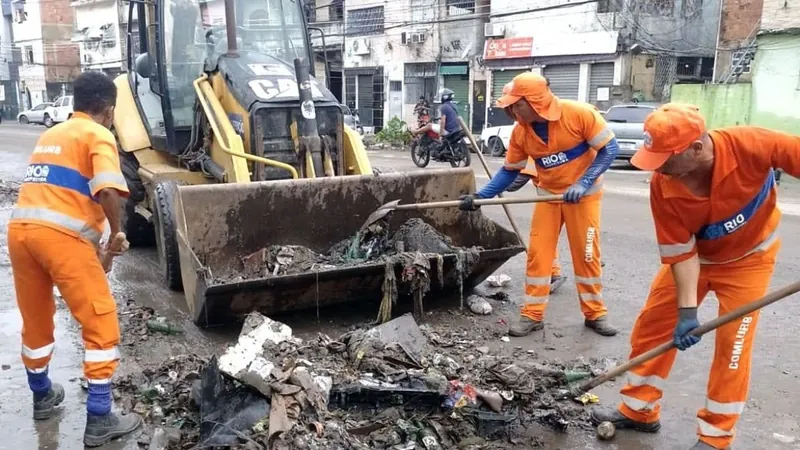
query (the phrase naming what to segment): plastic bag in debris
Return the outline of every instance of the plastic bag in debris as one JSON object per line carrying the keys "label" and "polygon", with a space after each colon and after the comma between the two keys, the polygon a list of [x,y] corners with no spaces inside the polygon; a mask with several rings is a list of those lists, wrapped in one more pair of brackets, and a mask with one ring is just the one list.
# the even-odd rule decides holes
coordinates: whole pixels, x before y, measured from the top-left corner
{"label": "plastic bag in debris", "polygon": [[457,380],[450,381],[450,382],[446,396],[442,406],[447,409],[460,408],[467,406],[477,406],[477,391],[473,386]]}
{"label": "plastic bag in debris", "polygon": [[431,225],[418,218],[413,218],[405,222],[399,230],[394,234],[393,239],[396,242],[402,242],[403,251],[408,252],[415,252],[441,254],[455,253],[450,238],[440,233]]}
{"label": "plastic bag in debris", "polygon": [[490,286],[495,287],[505,287],[511,280],[510,276],[503,274],[498,275],[493,275],[487,278],[487,282]]}
{"label": "plastic bag in debris", "polygon": [[473,295],[467,298],[467,305],[472,313],[479,315],[487,315],[491,314],[493,309],[491,304],[484,298],[478,295]]}
{"label": "plastic bag in debris", "polygon": [[224,378],[219,370],[216,357],[213,357],[201,375],[200,390],[195,394],[200,396],[194,400],[199,405],[200,415],[200,448],[219,446],[229,446],[239,444],[240,440],[239,436],[248,435],[253,426],[265,417],[269,416],[270,406],[266,399],[245,386],[235,387],[232,382]]}

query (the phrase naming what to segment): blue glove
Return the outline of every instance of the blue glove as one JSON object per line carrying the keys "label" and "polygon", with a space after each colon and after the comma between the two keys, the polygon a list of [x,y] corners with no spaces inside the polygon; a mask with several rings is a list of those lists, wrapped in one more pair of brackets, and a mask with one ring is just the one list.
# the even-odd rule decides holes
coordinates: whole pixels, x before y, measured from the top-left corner
{"label": "blue glove", "polygon": [[701,341],[701,337],[687,334],[700,325],[697,318],[697,310],[696,306],[691,308],[679,308],[679,320],[673,334],[674,342],[677,348],[683,351],[696,344]]}
{"label": "blue glove", "polygon": [[568,188],[564,195],[564,201],[571,203],[578,203],[583,196],[584,196],[588,189],[579,181]]}
{"label": "blue glove", "polygon": [[459,209],[463,211],[475,211],[481,207],[473,203],[474,199],[479,199],[482,197],[477,194],[473,194],[463,195],[459,197],[460,202]]}

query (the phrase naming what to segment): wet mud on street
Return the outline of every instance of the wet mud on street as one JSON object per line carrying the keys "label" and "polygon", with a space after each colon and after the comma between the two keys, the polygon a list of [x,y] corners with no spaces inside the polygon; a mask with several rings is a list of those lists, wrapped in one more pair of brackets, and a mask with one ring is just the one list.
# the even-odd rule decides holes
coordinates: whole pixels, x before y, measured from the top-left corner
{"label": "wet mud on street", "polygon": [[[493,311],[486,316],[459,309],[459,298],[426,298],[424,319],[418,325],[443,337],[457,334],[470,343],[457,349],[459,360],[479,360],[486,355],[513,360],[531,359],[564,363],[578,359],[621,362],[627,358],[631,327],[646,295],[658,262],[647,198],[617,194],[605,195],[602,227],[604,295],[612,322],[621,332],[611,339],[598,336],[583,326],[565,237],[559,241],[560,261],[569,280],[550,300],[543,330],[528,337],[503,340],[509,324],[517,318],[525,267],[525,254],[517,255],[495,273],[512,277],[504,289],[480,285],[477,292],[488,295],[504,291],[509,300],[489,299]],[[66,387],[66,400],[57,417],[37,424],[31,418],[31,397],[19,355],[21,322],[16,304],[6,246],[6,225],[10,210],[9,181],[16,180],[35,138],[4,124],[0,133],[19,133],[14,148],[0,144],[0,158],[23,162],[0,168],[0,276],[0,423],[5,435],[0,442],[0,449],[82,449],[86,394],[81,385],[83,352],[79,329],[61,300],[57,302],[55,351],[50,367],[51,378]],[[118,304],[123,335],[122,358],[115,380],[126,380],[162,366],[172,357],[203,356],[223,353],[239,336],[241,324],[200,330],[189,321],[183,296],[164,288],[154,249],[133,249],[115,261],[110,280]],[[767,308],[762,314],[754,351],[750,397],[737,429],[736,449],[800,449],[800,415],[795,404],[800,391],[800,343],[796,338],[800,313],[800,298],[792,297]],[[532,420],[524,425],[525,444],[508,445],[503,448],[532,448],[531,441],[546,449],[688,449],[695,443],[695,413],[703,404],[714,339],[712,334],[691,350],[680,353],[666,386],[662,405],[661,432],[651,435],[619,430],[611,442],[598,441],[593,430],[580,425],[580,419],[564,433]],[[291,327],[294,336],[313,343],[321,332],[335,339],[348,332],[372,327],[381,299],[369,305],[355,304],[270,317]],[[774,289],[796,281],[800,268],[800,218],[786,214],[781,229],[783,245],[772,284]],[[150,425],[141,434],[109,444],[103,449],[147,449]],[[602,405],[615,405],[623,377],[594,390]],[[609,174],[607,184],[623,189],[642,189],[642,177]],[[531,207],[515,204],[511,209],[522,230],[529,230]],[[701,323],[716,316],[717,301],[711,293],[700,309]],[[173,334],[148,327],[146,321],[159,318],[181,332]],[[406,163],[377,155],[373,164],[407,170]],[[506,227],[507,221],[500,208],[484,207],[482,213]],[[117,393],[116,409],[132,407],[123,385]],[[414,309],[409,300],[395,307],[394,318]],[[800,198],[799,190],[781,187],[781,198]],[[436,350],[447,356],[447,347]]]}

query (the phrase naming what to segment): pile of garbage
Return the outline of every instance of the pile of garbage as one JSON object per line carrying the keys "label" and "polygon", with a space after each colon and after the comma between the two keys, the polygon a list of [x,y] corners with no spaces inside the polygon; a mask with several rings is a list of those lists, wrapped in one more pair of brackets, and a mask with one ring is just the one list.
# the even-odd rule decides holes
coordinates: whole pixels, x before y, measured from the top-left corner
{"label": "pile of garbage", "polygon": [[[371,223],[355,235],[334,245],[324,254],[319,254],[308,248],[296,245],[275,245],[263,248],[242,258],[242,268],[236,275],[242,279],[290,275],[369,263],[383,263],[385,272],[382,290],[383,295],[378,314],[379,322],[387,322],[392,316],[392,308],[400,295],[410,295],[414,301],[414,317],[421,318],[424,311],[422,299],[430,292],[432,283],[437,282],[443,287],[444,255],[455,255],[457,275],[463,293],[463,280],[469,276],[479,259],[481,247],[463,248],[454,246],[451,239],[438,231],[431,225],[419,218],[408,219],[396,232],[390,233],[389,221],[385,218]],[[430,280],[434,263],[439,279]]]}
{"label": "pile of garbage", "polygon": [[367,262],[380,262],[395,258],[403,254],[413,254],[436,255],[457,254],[465,251],[477,254],[477,249],[464,249],[454,246],[450,238],[440,233],[431,225],[421,219],[413,218],[406,221],[395,233],[390,233],[388,221],[384,219],[371,224],[353,236],[335,244],[324,254],[317,253],[310,249],[297,245],[276,245],[265,247],[241,259],[244,278],[290,275],[316,270],[360,264]]}
{"label": "pile of garbage", "polygon": [[409,314],[372,328],[353,330],[334,340],[323,334],[308,342],[294,337],[290,327],[253,312],[247,318],[237,342],[220,356],[206,360],[193,356],[171,359],[160,368],[125,378],[117,384],[125,409],[145,415],[151,435],[166,443],[162,448],[227,447],[251,449],[446,449],[539,447],[537,439],[523,431],[534,422],[562,431],[570,427],[589,427],[583,405],[597,400],[591,396],[563,400],[568,384],[601,373],[596,362],[575,361],[568,364],[537,361],[534,354],[516,355],[513,360],[493,355],[487,347],[477,347],[466,332],[455,332],[446,337],[418,324]]}
{"label": "pile of garbage", "polygon": [[21,184],[17,182],[4,180],[0,180],[0,204],[7,204],[16,202]]}

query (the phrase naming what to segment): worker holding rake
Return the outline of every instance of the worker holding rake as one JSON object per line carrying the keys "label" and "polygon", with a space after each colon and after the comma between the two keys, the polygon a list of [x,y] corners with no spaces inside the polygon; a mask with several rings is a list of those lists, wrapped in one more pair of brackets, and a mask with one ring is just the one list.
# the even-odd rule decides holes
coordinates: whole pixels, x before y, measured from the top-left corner
{"label": "worker holding rake", "polygon": [[[774,169],[779,168],[794,176],[800,175],[800,137],[751,126],[739,126],[708,131],[704,119],[697,108],[690,105],[671,103],[656,110],[644,121],[645,143],[630,162],[638,168],[655,172],[650,183],[650,200],[662,265],[652,284],[649,296],[635,323],[631,337],[632,359],[671,339],[679,350],[685,350],[700,341],[700,337],[688,334],[699,326],[696,308],[710,290],[718,297],[720,315],[756,301],[765,294],[769,286],[780,244],[776,231],[781,215],[777,207],[777,194]],[[756,310],[718,328],[704,407],[697,414],[698,441],[692,449],[728,449],[734,438],[734,429],[747,401],[751,364],[751,355],[760,312]],[[627,383],[621,390],[621,404],[613,410],[598,409],[592,412],[593,423],[612,422],[616,427],[651,432],[658,431],[662,390],[678,352],[674,348],[635,367],[627,373]]]}

